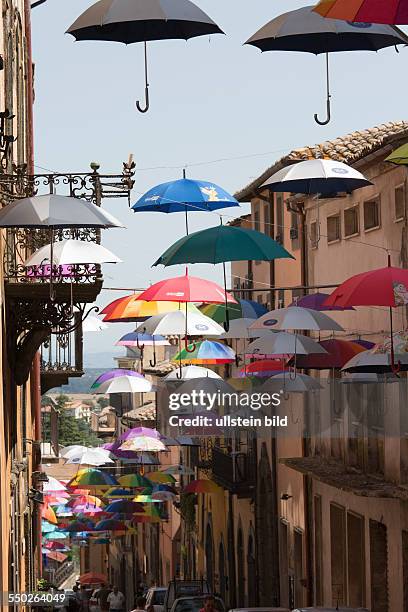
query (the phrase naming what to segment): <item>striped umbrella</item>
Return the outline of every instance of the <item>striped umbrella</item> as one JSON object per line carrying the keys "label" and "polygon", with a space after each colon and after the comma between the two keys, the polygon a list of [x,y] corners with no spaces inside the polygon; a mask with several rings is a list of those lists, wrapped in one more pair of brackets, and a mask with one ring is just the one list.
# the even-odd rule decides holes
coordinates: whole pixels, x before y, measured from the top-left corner
{"label": "striped umbrella", "polygon": [[205,340],[189,346],[181,350],[173,357],[173,361],[178,361],[179,363],[204,364],[226,364],[235,362],[236,357],[234,352],[231,348],[224,344],[219,342]]}
{"label": "striped umbrella", "polygon": [[[175,311],[180,309],[180,303],[171,301],[152,301],[138,300],[139,294],[135,293],[115,300],[109,304],[102,310],[101,314],[105,315],[103,321],[106,322],[132,322],[143,321],[152,316],[169,312]],[[187,308],[191,312],[196,312],[198,310],[194,304],[189,304]]]}

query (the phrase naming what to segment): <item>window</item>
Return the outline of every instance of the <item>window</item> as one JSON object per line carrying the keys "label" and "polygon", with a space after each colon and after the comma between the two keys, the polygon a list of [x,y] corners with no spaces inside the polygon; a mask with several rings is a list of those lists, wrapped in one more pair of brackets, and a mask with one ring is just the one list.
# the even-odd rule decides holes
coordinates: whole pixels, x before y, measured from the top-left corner
{"label": "window", "polygon": [[395,220],[397,221],[403,219],[405,216],[405,185],[401,185],[396,187],[394,191],[394,206]]}
{"label": "window", "polygon": [[275,237],[276,241],[283,245],[284,241],[284,218],[283,203],[283,199],[282,195],[278,195],[276,199],[276,233]]}
{"label": "window", "polygon": [[254,228],[256,231],[260,231],[260,213],[258,207],[254,212]]}
{"label": "window", "polygon": [[358,205],[353,207],[349,208],[344,211],[344,233],[345,237],[353,236],[359,233],[359,209]]}
{"label": "window", "polygon": [[264,233],[269,236],[273,236],[273,229],[271,225],[271,211],[270,204],[265,204],[264,209]]}
{"label": "window", "polygon": [[380,224],[380,199],[381,198],[377,197],[364,202],[364,230],[367,231],[373,229],[378,228]]}
{"label": "window", "polygon": [[298,214],[294,212],[291,212],[291,221],[290,234],[291,240],[297,240],[299,236]]}
{"label": "window", "polygon": [[327,218],[327,242],[329,243],[341,240],[341,227],[340,216],[338,213],[337,215],[333,215]]}
{"label": "window", "polygon": [[317,248],[318,244],[318,231],[317,222],[315,221],[311,223],[310,228],[310,237],[311,247],[313,248]]}

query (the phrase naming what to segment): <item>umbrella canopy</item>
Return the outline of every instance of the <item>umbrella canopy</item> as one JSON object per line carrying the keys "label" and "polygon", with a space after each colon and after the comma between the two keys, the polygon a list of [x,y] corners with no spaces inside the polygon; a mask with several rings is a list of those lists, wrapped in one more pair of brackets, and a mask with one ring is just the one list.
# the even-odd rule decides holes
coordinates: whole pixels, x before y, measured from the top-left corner
{"label": "umbrella canopy", "polygon": [[397,165],[408,165],[408,142],[398,148],[389,155],[389,156],[384,160]]}
{"label": "umbrella canopy", "polygon": [[408,304],[408,270],[390,266],[373,270],[355,275],[350,278],[337,287],[326,301],[327,306],[385,306],[394,307]]}
{"label": "umbrella canopy", "polygon": [[75,476],[67,483],[72,487],[77,487],[86,486],[86,488],[94,487],[99,488],[109,488],[118,484],[115,477],[107,472],[92,468],[85,468],[79,470]]}
{"label": "umbrella canopy", "polygon": [[269,312],[252,323],[251,328],[253,330],[266,328],[272,330],[313,330],[318,331],[322,330],[343,331],[342,327],[327,315],[321,312],[295,306],[290,306],[292,307],[277,309]]}
{"label": "umbrella canopy", "polygon": [[48,476],[48,482],[44,483],[43,487],[43,491],[44,493],[49,492],[65,492],[67,491],[67,487],[65,485],[55,478],[51,476]]}
{"label": "umbrella canopy", "polygon": [[92,384],[91,389],[97,389],[101,384],[119,377],[127,376],[141,379],[145,380],[144,379],[143,375],[133,370],[130,370],[119,368],[107,371],[100,375]]}
{"label": "umbrella canopy", "polygon": [[108,325],[102,321],[94,315],[88,315],[83,321],[82,328],[83,332],[98,332],[108,328]]}
{"label": "umbrella canopy", "polygon": [[143,346],[169,346],[170,344],[168,340],[164,336],[160,335],[156,335],[144,334],[136,332],[130,332],[121,337],[119,341],[114,344],[117,346],[123,346],[136,347],[140,348]]}
{"label": "umbrella canopy", "polygon": [[179,464],[180,465],[170,466],[162,470],[164,474],[169,474],[177,476],[185,476],[194,475],[194,470],[185,465]]}
{"label": "umbrella canopy", "polygon": [[[239,319],[234,319],[229,322],[229,329],[222,334],[219,339],[246,339],[257,338],[265,334],[265,333],[269,335],[269,330],[254,330],[250,329],[250,327],[254,321],[254,319],[248,318],[243,318]],[[264,312],[267,312],[266,308]]]}
{"label": "umbrella canopy", "polygon": [[354,310],[354,308],[350,306],[346,307],[336,306],[330,306],[326,304],[326,300],[331,296],[328,294],[318,292],[316,293],[310,294],[299,298],[291,303],[290,306],[297,306],[314,310],[321,311],[335,311]]}
{"label": "umbrella canopy", "polygon": [[104,494],[104,498],[109,499],[133,499],[135,495],[135,491],[130,488],[114,487],[110,489]]}
{"label": "umbrella canopy", "polygon": [[166,446],[160,440],[147,436],[139,436],[130,438],[124,441],[119,448],[122,450],[129,451],[137,452],[144,451],[152,451],[156,452],[161,451],[166,451]]}
{"label": "umbrella canopy", "polygon": [[[404,33],[396,28],[385,25],[381,25],[377,22],[370,23],[369,27],[361,27],[359,19],[354,19],[337,16],[329,8],[324,17],[330,17],[323,20],[319,7],[307,6],[280,15],[265,25],[244,43],[255,46],[262,51],[292,51],[309,52],[317,55],[321,53],[362,50],[377,51],[383,48],[400,44],[407,44],[408,39]],[[324,0],[319,6],[334,4],[356,4],[356,0]],[[361,4],[366,0],[357,0]]]}
{"label": "umbrella canopy", "polygon": [[190,336],[219,336],[225,331],[220,325],[208,317],[200,313],[190,313],[179,310],[164,314],[154,316],[141,323],[136,330],[143,333],[169,335]]}
{"label": "umbrella canopy", "polygon": [[126,499],[118,499],[108,504],[105,509],[105,512],[127,514],[132,514],[136,512],[143,512],[143,508],[142,504]]}
{"label": "umbrella canopy", "polygon": [[15,201],[0,210],[0,227],[52,228],[76,227],[101,228],[123,227],[123,225],[111,215],[94,204],[83,199],[53,194],[48,194],[21,199]]}
{"label": "umbrella canopy", "polygon": [[144,436],[160,439],[161,435],[156,429],[149,428],[145,427],[137,427],[131,428],[126,430],[119,436],[118,441],[123,441],[133,437],[137,437]]}
{"label": "umbrella canopy", "polygon": [[82,521],[76,520],[71,523],[65,527],[65,531],[70,532],[75,532],[92,531],[94,530],[94,526],[92,522],[90,521]]}
{"label": "umbrella canopy", "polygon": [[[230,326],[232,320],[239,319],[256,319],[266,313],[267,309],[263,305],[251,300],[237,299],[237,303],[229,305],[228,309],[230,321]],[[224,304],[205,304],[199,307],[202,313],[219,323],[223,323],[225,320],[225,308]]]}
{"label": "umbrella canopy", "polygon": [[123,486],[126,487],[139,488],[144,489],[151,488],[151,482],[146,478],[140,474],[135,473],[133,474],[126,474],[118,478],[119,483]]}
{"label": "umbrella canopy", "polygon": [[214,482],[210,480],[204,479],[198,479],[192,481],[183,489],[183,493],[217,493],[223,490]]}
{"label": "umbrella canopy", "polygon": [[293,355],[291,354],[304,355],[326,353],[326,350],[318,342],[307,336],[300,334],[293,334],[286,332],[270,332],[269,335],[265,335],[250,343],[247,348],[248,353],[264,355]]}
{"label": "umbrella canopy", "polygon": [[95,526],[94,531],[126,531],[127,527],[125,523],[116,519],[104,519],[98,522]]}
{"label": "umbrella canopy", "polygon": [[107,582],[107,578],[105,574],[95,573],[91,572],[87,572],[89,573],[82,574],[79,579],[81,585],[86,585],[106,583]]}
{"label": "umbrella canopy", "polygon": [[254,260],[259,261],[270,261],[281,258],[295,258],[278,243],[266,234],[253,230],[230,226],[221,225],[196,232],[182,238],[167,249],[152,266],[161,264],[167,266],[178,264],[197,263],[210,263],[214,264],[232,261]]}
{"label": "umbrella canopy", "polygon": [[197,366],[193,365],[189,365],[181,368],[181,379],[177,375],[178,373],[174,370],[164,377],[163,381],[170,382],[178,382],[181,380],[194,380],[198,379],[207,378],[222,379],[217,373],[210,369]]}
{"label": "umbrella canopy", "polygon": [[253,362],[242,367],[239,372],[239,377],[254,376],[262,378],[263,377],[267,377],[278,373],[282,373],[286,368],[282,363],[282,359],[265,359]]}
{"label": "umbrella canopy", "polygon": [[155,472],[151,472],[147,474],[146,473],[146,478],[150,481],[154,483],[167,484],[172,484],[176,482],[176,479],[171,475],[159,471]]}
{"label": "umbrella canopy", "polygon": [[126,375],[127,376],[120,376],[104,382],[100,384],[96,391],[97,394],[107,394],[130,393],[138,393],[149,392],[153,389],[151,383],[146,378],[138,376],[138,377]]}
{"label": "umbrella canopy", "polygon": [[225,364],[235,362],[235,353],[231,348],[224,344],[219,342],[205,340],[188,346],[180,351],[173,357],[172,361],[186,362],[200,364]]}
{"label": "umbrella canopy", "polygon": [[264,383],[261,388],[262,391],[272,393],[282,391],[290,393],[302,393],[319,390],[323,388],[320,384],[319,381],[312,377],[304,374],[297,373],[295,377],[291,378],[286,372],[273,376]]}
{"label": "umbrella canopy", "polygon": [[364,339],[359,338],[352,341],[354,343],[361,346],[365,349],[368,350],[374,348],[375,344],[375,343],[372,342]]}
{"label": "umbrella canopy", "polygon": [[318,13],[322,16],[354,22],[358,24],[399,24],[404,25],[408,24],[408,4],[407,0],[394,0],[387,2],[380,2],[377,0],[321,0],[314,9]]}
{"label": "umbrella canopy", "polygon": [[340,192],[341,193],[345,192],[349,193],[356,189],[367,186],[372,184],[360,172],[341,162],[329,159],[312,159],[293,164],[282,169],[274,174],[261,185],[260,190],[265,189],[275,192],[287,192],[307,194],[317,194],[328,195]]}
{"label": "umbrella canopy", "polygon": [[175,492],[158,490],[159,491],[154,491],[152,494],[152,500],[155,501],[162,502],[173,501],[175,498],[177,494]]}
{"label": "umbrella canopy", "polygon": [[228,207],[239,206],[238,201],[231,195],[219,186],[209,182],[183,178],[181,179],[157,185],[145,193],[131,208],[136,212],[160,212],[167,213],[180,212],[211,211]]}
{"label": "umbrella canopy", "polygon": [[[146,301],[137,299],[139,294],[133,294],[115,300],[109,304],[102,310],[101,314],[105,315],[104,322],[132,322],[143,321],[149,317],[173,311],[180,310],[180,306],[179,302],[169,301]],[[187,306],[189,312],[197,312],[197,308],[194,304],[188,303]]]}
{"label": "umbrella canopy", "polygon": [[352,359],[343,366],[342,370],[351,373],[365,372],[370,373],[390,373],[395,371],[395,362],[397,362],[399,371],[408,371],[408,353],[395,353],[392,356],[391,352],[385,353],[374,353],[371,351],[364,351],[354,356]]}
{"label": "umbrella canopy", "polygon": [[191,276],[187,273],[183,276],[175,277],[157,282],[139,295],[138,299],[149,301],[153,300],[162,301],[166,301],[171,300],[184,303],[189,302],[223,303],[227,300],[228,303],[236,303],[235,299],[214,282]]}
{"label": "umbrella canopy", "polygon": [[[118,263],[122,261],[110,251],[97,243],[78,240],[69,239],[53,243],[52,248],[52,252],[53,264],[59,266],[73,264],[93,264]],[[47,244],[32,254],[24,263],[25,267],[36,266],[42,266],[47,262],[51,262],[51,244]]]}
{"label": "umbrella canopy", "polygon": [[365,350],[363,347],[353,342],[339,339],[330,339],[319,342],[320,346],[324,348],[326,353],[318,355],[318,354],[299,356],[296,364],[299,369],[314,369],[318,370],[335,369],[341,369],[351,358]]}
{"label": "umbrella canopy", "polygon": [[42,508],[41,514],[42,518],[48,521],[48,522],[56,525],[58,522],[55,512],[51,506],[47,504],[45,504]]}
{"label": "umbrella canopy", "polygon": [[111,463],[115,462],[111,459],[109,451],[105,450],[101,448],[86,448],[85,450],[76,452],[76,454],[74,450],[65,456],[66,462],[68,464],[86,464],[90,465],[97,466],[103,465],[107,463]]}

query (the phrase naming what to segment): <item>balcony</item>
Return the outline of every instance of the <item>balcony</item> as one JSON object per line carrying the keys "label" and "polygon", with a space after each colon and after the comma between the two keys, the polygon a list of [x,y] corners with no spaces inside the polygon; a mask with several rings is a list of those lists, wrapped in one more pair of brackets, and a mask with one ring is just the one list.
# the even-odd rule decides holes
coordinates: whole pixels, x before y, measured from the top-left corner
{"label": "balcony", "polygon": [[218,447],[214,447],[212,451],[212,478],[216,483],[242,498],[252,498],[255,493],[256,481],[256,462],[254,452],[247,452],[229,453]]}

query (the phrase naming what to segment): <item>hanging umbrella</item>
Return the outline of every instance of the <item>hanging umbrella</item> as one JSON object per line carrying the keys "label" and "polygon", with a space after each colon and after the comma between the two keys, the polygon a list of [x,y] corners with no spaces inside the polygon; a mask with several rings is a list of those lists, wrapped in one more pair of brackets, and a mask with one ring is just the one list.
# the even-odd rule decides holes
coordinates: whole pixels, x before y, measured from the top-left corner
{"label": "hanging umbrella", "polygon": [[96,394],[140,393],[148,392],[152,391],[152,385],[145,377],[125,376],[120,376],[104,382],[96,389]]}
{"label": "hanging umbrella", "polygon": [[219,324],[202,314],[186,313],[180,310],[164,314],[154,316],[139,324],[136,330],[143,333],[168,335],[189,336],[218,336],[222,334],[224,330]]}
{"label": "hanging umbrella", "polygon": [[99,319],[97,316],[90,314],[84,320],[82,326],[82,330],[84,333],[91,332],[98,332],[108,328],[108,325]]}
{"label": "hanging umbrella", "polygon": [[[342,371],[353,373],[363,372],[364,373],[397,373],[400,371],[408,371],[408,353],[373,353],[371,349],[370,351],[364,351],[354,356],[350,361],[346,363],[342,369]],[[396,363],[398,364],[396,368]]]}
{"label": "hanging umbrella", "polygon": [[[229,304],[228,307],[230,321],[237,319],[257,319],[268,311],[265,306],[256,302],[251,300],[237,299],[237,304]],[[222,324],[225,320],[225,304],[204,304],[200,307],[200,311],[207,316],[208,316],[217,322]]]}
{"label": "hanging umbrella", "polygon": [[204,340],[181,350],[174,356],[172,360],[180,363],[187,362],[191,364],[198,364],[217,365],[231,363],[235,362],[236,358],[235,353],[231,348],[224,344],[219,342]]}
{"label": "hanging umbrella", "polygon": [[357,27],[361,24],[393,24],[408,25],[408,4],[407,0],[392,0],[385,2],[374,0],[321,0],[314,9],[318,14],[326,17],[354,22]]}
{"label": "hanging umbrella", "polygon": [[219,186],[209,182],[187,179],[183,170],[183,178],[181,179],[157,185],[144,194],[131,208],[136,212],[161,212],[166,213],[181,212],[185,212],[186,232],[188,235],[188,212],[214,211],[223,208],[228,208],[239,205],[238,201],[232,196]]}
{"label": "hanging umbrella", "polygon": [[408,165],[408,142],[395,150],[384,160],[397,165]]}
{"label": "hanging umbrella", "polygon": [[132,489],[128,488],[116,487],[114,487],[110,489],[104,494],[104,498],[109,499],[133,499],[134,497],[134,492]]}
{"label": "hanging umbrella", "polygon": [[107,463],[113,463],[113,461],[110,457],[110,452],[101,448],[86,448],[85,450],[76,453],[73,451],[65,456],[66,462],[68,464],[86,464],[90,465],[97,466],[103,465]]}
{"label": "hanging umbrella", "polygon": [[145,107],[141,106],[139,102],[136,103],[138,110],[143,113],[149,109],[149,95],[147,45],[147,41],[170,39],[179,39],[186,40],[190,38],[217,33],[223,33],[221,29],[198,7],[188,0],[134,0],[130,2],[123,0],[99,0],[80,15],[67,31],[74,36],[76,40],[96,40],[120,42],[127,44],[144,42],[145,72]]}
{"label": "hanging umbrella", "polygon": [[54,511],[51,506],[47,504],[43,506],[41,514],[42,518],[45,519],[49,522],[55,524],[59,523],[58,522],[56,515]]}
{"label": "hanging umbrella", "polygon": [[161,502],[172,502],[175,498],[177,495],[176,493],[171,491],[157,490],[152,493],[152,498],[154,501]]}
{"label": "hanging umbrella", "polygon": [[[143,321],[152,316],[181,309],[179,302],[171,301],[146,301],[137,299],[140,294],[133,294],[115,300],[109,304],[102,310],[101,314],[105,315],[104,322],[132,322]],[[189,312],[197,312],[198,310],[194,304],[188,303],[187,308]]]}
{"label": "hanging umbrella", "polygon": [[282,391],[290,393],[302,393],[319,390],[323,388],[315,378],[304,374],[298,374],[293,378],[284,373],[273,376],[264,383],[261,388],[262,392],[267,392],[272,393]]}
{"label": "hanging umbrella", "polygon": [[158,500],[153,500],[150,494],[138,494],[134,497],[134,501],[138,503],[148,504],[159,503]]}
{"label": "hanging umbrella", "polygon": [[93,540],[92,539],[92,544],[96,544],[101,545],[106,544],[110,544],[111,542],[110,538],[104,538],[100,537],[102,538],[97,538]]}
{"label": "hanging umbrella", "polygon": [[102,374],[95,380],[91,386],[92,390],[97,388],[101,386],[101,384],[119,377],[127,376],[130,377],[134,377],[140,379],[144,379],[143,375],[133,370],[130,370],[119,368],[107,371]]}
{"label": "hanging umbrella", "polygon": [[284,372],[286,370],[286,366],[282,364],[282,359],[265,359],[256,361],[246,365],[239,370],[238,377],[254,376],[262,378],[263,377],[267,377],[275,374]]}
{"label": "hanging umbrella", "polygon": [[151,472],[147,474],[146,473],[146,478],[153,483],[168,484],[168,483],[173,484],[177,481],[176,480],[172,475],[163,473],[163,472],[158,471],[156,472]]}
{"label": "hanging umbrella", "polygon": [[304,161],[298,162],[285,167],[274,174],[261,185],[260,189],[267,189],[274,192],[286,192],[308,194],[317,194],[328,195],[340,192],[341,193],[345,192],[349,193],[356,189],[373,184],[358,171],[343,163],[330,159],[311,159]]}
{"label": "hanging umbrella", "polygon": [[[248,340],[252,338],[257,338],[265,334],[271,335],[270,334],[269,330],[253,330],[249,328],[255,320],[251,318],[242,318],[238,319],[233,319],[229,324],[229,328],[228,332],[224,331],[224,333],[218,339],[244,339]],[[265,314],[267,311],[265,308]]]}
{"label": "hanging umbrella", "polygon": [[284,356],[296,354],[296,355],[325,354],[326,350],[318,342],[307,336],[300,334],[294,334],[282,331],[277,333],[271,332],[267,337],[266,335],[250,343],[247,348],[248,352],[253,354],[268,355],[279,355]]}
{"label": "hanging umbrella", "polygon": [[131,332],[122,336],[115,344],[117,346],[137,347],[140,348],[143,346],[169,346],[170,344],[168,340],[164,336],[160,335],[143,334],[136,332]]}
{"label": "hanging umbrella", "polygon": [[375,343],[359,338],[354,340],[353,339],[353,343],[361,346],[365,349],[368,350],[374,348],[375,344]]}
{"label": "hanging umbrella", "polygon": [[328,305],[353,306],[389,306],[390,329],[391,345],[390,349],[391,359],[394,370],[398,369],[395,365],[394,356],[393,333],[393,308],[408,304],[408,270],[391,266],[391,260],[389,255],[388,260],[388,266],[384,268],[372,270],[368,272],[358,274],[350,278],[336,288],[326,302]]}
{"label": "hanging umbrella", "polygon": [[143,512],[143,508],[142,504],[132,501],[124,499],[118,499],[108,504],[105,509],[105,512],[127,514],[132,514],[136,512]]}
{"label": "hanging umbrella", "polygon": [[162,473],[178,476],[187,476],[194,475],[194,470],[185,465],[179,464],[180,465],[170,466],[162,470],[164,472]]}
{"label": "hanging umbrella", "polygon": [[68,506],[74,508],[79,506],[94,507],[92,508],[98,507],[102,507],[103,503],[99,497],[93,495],[87,494],[81,494],[74,497],[68,502]]}
{"label": "hanging umbrella", "polygon": [[140,474],[135,473],[133,474],[126,474],[118,478],[119,483],[124,487],[128,487],[144,489],[148,489],[152,487],[152,486],[149,480]]}
{"label": "hanging umbrella", "polygon": [[166,451],[166,446],[160,440],[147,436],[141,436],[137,437],[133,437],[126,440],[121,444],[120,449],[123,450],[130,450],[135,452],[146,451],[152,451],[156,452],[161,451]]}
{"label": "hanging umbrella", "polygon": [[177,302],[183,303],[194,302],[199,303],[203,302],[216,303],[236,303],[236,301],[230,294],[225,292],[220,286],[213,282],[203,279],[197,277],[189,276],[187,270],[185,275],[160,281],[151,286],[139,295],[138,299],[149,301],[166,301],[170,299]]}
{"label": "hanging umbrella", "polygon": [[310,309],[320,311],[334,311],[355,310],[354,308],[349,306],[344,308],[339,306],[328,306],[326,303],[327,298],[329,298],[329,294],[317,292],[312,294],[306,295],[292,302],[289,306],[296,306]]}
{"label": "hanging umbrella", "polygon": [[68,533],[75,532],[92,531],[94,530],[94,526],[92,522],[90,521],[80,521],[76,520],[71,523],[66,527],[65,526],[65,531],[70,532]]}
{"label": "hanging umbrella", "polygon": [[300,369],[313,369],[317,370],[336,369],[342,368],[351,358],[365,350],[363,347],[353,342],[339,339],[331,339],[320,341],[319,345],[325,349],[325,354],[312,354],[299,356],[296,366]]}
{"label": "hanging umbrella", "polygon": [[119,436],[118,441],[123,441],[133,437],[137,437],[144,436],[158,439],[162,438],[160,432],[155,429],[143,427],[137,427],[131,428],[126,430]]}
{"label": "hanging umbrella", "polygon": [[67,483],[72,487],[78,487],[85,486],[88,488],[100,488],[102,491],[104,488],[108,489],[117,484],[115,477],[109,473],[104,471],[92,468],[85,468],[79,470],[75,476]]}
{"label": "hanging umbrella", "polygon": [[67,491],[67,487],[65,485],[55,478],[51,476],[48,476],[48,482],[45,482],[43,486],[43,491],[44,493],[49,492],[65,492]]}
{"label": "hanging umbrella", "polygon": [[313,330],[318,331],[322,330],[339,331],[344,331],[342,327],[327,315],[321,312],[309,309],[293,306],[285,308],[277,309],[269,312],[253,322],[251,326],[253,330],[259,329],[282,330]]}
{"label": "hanging umbrella", "polygon": [[122,261],[115,255],[107,249],[97,243],[71,239],[54,242],[53,244],[47,244],[32,254],[24,263],[24,267],[41,266],[51,262],[51,249],[53,252],[53,263],[57,266],[81,264],[93,264],[118,263]]}
{"label": "hanging umbrella", "polygon": [[[272,261],[276,259],[287,258],[295,258],[277,242],[267,235],[258,231],[222,225],[196,232],[180,239],[165,251],[153,265],[155,266],[160,264],[167,266],[183,263],[202,263],[223,264],[224,291],[227,295],[226,262],[247,260],[262,261]],[[229,317],[227,300],[225,300],[225,315],[224,327],[227,332],[229,328]]]}
{"label": "hanging umbrella", "polygon": [[[262,51],[288,51],[309,52],[317,55],[322,53],[326,53],[327,113],[327,119],[321,122],[315,114],[315,121],[321,125],[328,124],[331,118],[329,76],[329,53],[334,52],[367,50],[374,51],[390,46],[395,46],[399,44],[407,44],[407,38],[403,32],[391,27],[372,24],[367,28],[361,28],[360,24],[351,23],[360,19],[350,19],[346,21],[325,18],[313,11],[313,6],[308,6],[280,15],[265,25],[249,39],[245,43],[258,47]],[[351,4],[354,0],[342,0]],[[337,17],[328,13],[327,17]]]}
{"label": "hanging umbrella", "polygon": [[[76,454],[77,453],[86,452],[88,449],[88,447],[81,445],[70,445],[60,449],[59,453],[61,457],[66,458],[68,458],[72,453]],[[66,490],[66,487],[63,489]]]}
{"label": "hanging umbrella", "polygon": [[218,493],[223,490],[214,482],[210,480],[204,479],[192,480],[183,490],[183,493]]}
{"label": "hanging umbrella", "polygon": [[217,373],[210,369],[197,366],[193,365],[189,365],[181,368],[181,378],[177,378],[177,372],[174,370],[165,376],[163,380],[167,382],[174,382],[182,380],[194,380],[206,378],[222,379]]}
{"label": "hanging umbrella", "polygon": [[125,523],[121,521],[114,519],[104,519],[96,524],[94,530],[97,531],[126,531],[127,527]]}
{"label": "hanging umbrella", "polygon": [[42,537],[47,540],[51,541],[58,540],[62,540],[68,538],[70,534],[66,531],[57,531],[57,530],[50,533],[44,533]]}
{"label": "hanging umbrella", "polygon": [[81,585],[104,584],[107,582],[107,577],[105,574],[89,572],[84,574],[80,575],[79,581]]}
{"label": "hanging umbrella", "polygon": [[391,373],[386,373],[358,372],[348,374],[343,378],[339,381],[343,384],[368,384],[391,383],[397,382],[401,379]]}

